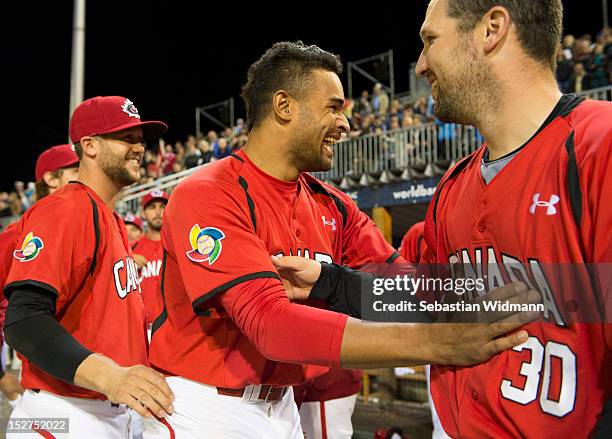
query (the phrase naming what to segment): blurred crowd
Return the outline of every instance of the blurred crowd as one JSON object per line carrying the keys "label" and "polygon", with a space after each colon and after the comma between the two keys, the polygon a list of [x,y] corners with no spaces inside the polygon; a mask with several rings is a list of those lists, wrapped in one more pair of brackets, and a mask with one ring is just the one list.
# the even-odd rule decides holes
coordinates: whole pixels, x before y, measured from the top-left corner
{"label": "blurred crowd", "polygon": [[234,127],[225,129],[218,133],[212,130],[203,137],[199,138],[190,134],[185,142],[178,141],[173,144],[168,143],[161,139],[152,147],[146,149],[141,170],[141,183],[146,183],[156,179],[224,158],[237,151],[245,145],[247,140],[247,129],[243,119],[238,119]]}
{"label": "blurred crowd", "polygon": [[601,31],[594,40],[590,33],[577,38],[572,35],[566,35],[560,44],[557,56],[557,79],[561,90],[565,93],[572,93],[612,85],[612,30],[608,28]]}

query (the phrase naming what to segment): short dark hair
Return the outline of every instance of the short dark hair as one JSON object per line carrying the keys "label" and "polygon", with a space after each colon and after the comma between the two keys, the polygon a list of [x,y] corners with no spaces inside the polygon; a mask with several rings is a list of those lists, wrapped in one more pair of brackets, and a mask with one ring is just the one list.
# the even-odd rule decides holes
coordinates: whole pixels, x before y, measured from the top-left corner
{"label": "short dark hair", "polygon": [[339,56],[326,51],[315,45],[305,45],[300,41],[295,42],[280,42],[276,43],[251,65],[247,74],[247,81],[243,86],[241,95],[245,103],[247,112],[247,125],[249,129],[256,127],[263,121],[270,110],[272,96],[279,90],[283,89],[300,99],[309,85],[310,74],[313,69],[324,69],[340,75],[343,69]]}
{"label": "short dark hair", "polygon": [[473,30],[482,17],[493,7],[501,6],[507,9],[517,28],[519,41],[527,54],[532,58],[548,67],[554,72],[556,68],[556,55],[558,48],[558,44],[562,37],[562,29],[563,7],[561,0],[448,0],[448,16],[459,20],[459,31],[464,33]]}
{"label": "short dark hair", "polygon": [[[41,180],[35,182],[35,188],[37,199],[37,201],[49,195],[50,192],[50,188],[42,177]],[[50,171],[53,178],[59,178],[63,175],[65,168],[61,168],[54,171]]]}

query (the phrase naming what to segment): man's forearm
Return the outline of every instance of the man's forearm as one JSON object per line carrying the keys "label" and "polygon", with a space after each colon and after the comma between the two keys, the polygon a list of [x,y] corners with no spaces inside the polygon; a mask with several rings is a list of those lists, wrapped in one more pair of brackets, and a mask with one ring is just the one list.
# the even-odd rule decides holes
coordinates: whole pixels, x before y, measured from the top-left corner
{"label": "man's forearm", "polygon": [[472,365],[488,360],[491,356],[525,342],[529,336],[526,331],[513,332],[536,317],[525,313],[511,321],[479,324],[451,324],[447,323],[429,324],[401,324],[364,322],[349,317],[346,323],[342,341],[340,359],[341,366],[345,368],[373,368],[430,364],[464,366]]}
{"label": "man's forearm", "polygon": [[119,370],[120,366],[111,359],[99,353],[93,353],[83,360],[76,370],[74,377],[74,384],[80,387],[95,391],[104,394],[108,393],[108,384],[113,374]]}
{"label": "man's forearm", "polygon": [[343,368],[374,368],[417,365],[435,363],[442,359],[433,345],[434,338],[431,330],[434,326],[426,324],[399,324],[366,322],[350,318],[346,324],[341,352],[341,363]]}

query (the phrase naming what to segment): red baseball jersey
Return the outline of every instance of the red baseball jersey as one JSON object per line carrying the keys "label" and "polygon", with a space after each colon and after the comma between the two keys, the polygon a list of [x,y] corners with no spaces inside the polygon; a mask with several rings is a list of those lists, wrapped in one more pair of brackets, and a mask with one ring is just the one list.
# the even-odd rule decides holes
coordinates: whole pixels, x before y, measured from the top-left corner
{"label": "red baseball jersey", "polygon": [[142,292],[142,298],[144,303],[148,325],[151,325],[154,319],[161,314],[163,308],[163,304],[161,296],[160,281],[161,270],[163,255],[163,248],[161,240],[155,241],[143,235],[142,237],[131,244],[133,253],[143,255],[147,260],[146,265],[138,270],[140,284]]}
{"label": "red baseball jersey", "polygon": [[402,257],[407,261],[411,263],[418,263],[424,254],[427,247],[427,245],[423,235],[424,232],[425,222],[421,221],[410,227],[402,240],[399,252]]}
{"label": "red baseball jersey", "polygon": [[481,278],[485,276],[487,291],[509,281],[521,280],[542,293],[545,309],[543,322],[534,322],[525,327],[530,337],[524,344],[496,355],[487,362],[471,367],[431,367],[431,392],[444,429],[452,437],[470,438],[559,437],[589,437],[610,391],[612,364],[610,360],[610,324],[576,323],[567,319],[574,303],[586,308],[603,303],[602,291],[584,292],[546,275],[552,263],[596,263],[612,261],[612,126],[612,104],[564,97],[542,128],[535,134],[487,185],[483,180],[480,166],[487,145],[459,164],[444,177],[429,209],[425,234],[432,252],[426,252],[426,262],[448,263],[454,254]]}
{"label": "red baseball jersey", "polygon": [[[210,385],[237,388],[250,384],[297,385],[329,371],[327,367],[285,363],[266,359],[229,316],[220,302],[219,295],[226,295],[243,283],[256,279],[268,278],[280,286],[277,272],[270,259],[270,255],[298,255],[326,262],[341,262],[348,258],[358,259],[360,255],[382,244],[375,233],[365,233],[377,227],[363,215],[356,215],[357,208],[347,196],[332,190],[312,177],[302,174],[296,182],[280,181],[264,173],[242,152],[215,163],[197,172],[177,187],[164,213],[162,236],[165,252],[162,288],[165,307],[163,315],[154,323],[149,359],[152,365],[165,373],[178,375]],[[251,301],[259,300],[258,291],[245,291]],[[293,336],[287,334],[287,349],[294,349]],[[315,333],[321,328],[312,328],[312,343],[316,346]],[[325,353],[339,346],[321,346]],[[390,246],[385,258],[391,258],[395,253]],[[342,247],[353,238],[355,247]]]}
{"label": "red baseball jersey", "polygon": [[[5,294],[17,288],[31,286],[45,289],[57,297],[55,315],[59,323],[83,345],[91,351],[103,354],[123,366],[147,363],[147,347],[145,317],[135,264],[132,258],[123,221],[88,187],[74,181],[41,200],[25,213],[18,225],[18,244],[13,253],[13,260],[5,289]],[[51,376],[25,359],[23,363],[22,384],[27,389],[42,389],[59,395],[99,399],[106,399],[101,394],[68,384]]]}
{"label": "red baseball jersey", "polygon": [[[3,288],[9,273],[13,259],[13,252],[15,248],[18,236],[17,233],[18,232],[17,223],[13,223],[0,233],[0,287]],[[0,346],[2,346],[4,339],[4,330],[3,332],[8,301],[3,294],[0,298]]]}

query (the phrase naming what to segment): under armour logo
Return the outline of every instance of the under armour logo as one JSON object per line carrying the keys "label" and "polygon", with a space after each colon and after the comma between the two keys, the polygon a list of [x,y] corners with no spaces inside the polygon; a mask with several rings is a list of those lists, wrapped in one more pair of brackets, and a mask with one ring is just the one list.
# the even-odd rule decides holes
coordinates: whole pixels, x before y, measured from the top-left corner
{"label": "under armour logo", "polygon": [[336,231],[336,219],[334,218],[331,219],[331,221],[326,221],[326,220],[325,216],[322,216],[322,218],[324,226],[330,226],[332,227],[332,231]]}
{"label": "under armour logo", "polygon": [[555,206],[560,200],[559,196],[553,193],[549,201],[540,201],[540,192],[533,195],[532,201],[533,202],[529,209],[531,214],[535,214],[536,208],[539,207],[547,207],[546,215],[551,216],[549,215],[554,215],[557,213],[557,209]]}

